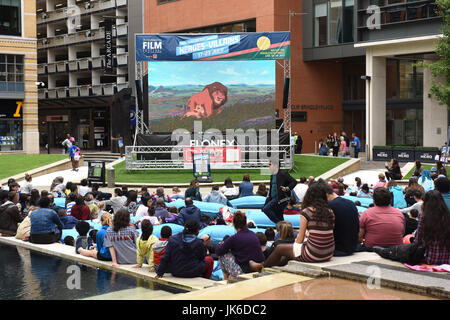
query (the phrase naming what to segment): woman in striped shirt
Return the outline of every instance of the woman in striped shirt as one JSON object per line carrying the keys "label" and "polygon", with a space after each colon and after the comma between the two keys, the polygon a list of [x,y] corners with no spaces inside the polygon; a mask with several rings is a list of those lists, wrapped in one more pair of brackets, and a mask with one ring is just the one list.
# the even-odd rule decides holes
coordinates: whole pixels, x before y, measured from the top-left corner
{"label": "woman in striped shirt", "polygon": [[[326,193],[323,187],[321,186],[323,182],[314,182],[309,187],[302,204],[302,211],[300,217],[300,228],[294,244],[279,244],[264,263],[256,263],[250,260],[249,264],[254,271],[261,271],[262,267],[282,266],[286,265],[289,260],[295,260],[307,262],[321,262],[328,261],[333,255],[335,247],[333,231],[334,227],[334,213],[329,207],[327,202]],[[305,242],[305,234],[308,229],[309,234]]]}

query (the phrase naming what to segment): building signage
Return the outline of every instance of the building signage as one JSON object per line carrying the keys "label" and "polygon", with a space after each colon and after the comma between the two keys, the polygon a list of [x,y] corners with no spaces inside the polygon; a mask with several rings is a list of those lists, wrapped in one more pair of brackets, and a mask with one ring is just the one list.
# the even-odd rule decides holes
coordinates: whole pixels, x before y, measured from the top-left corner
{"label": "building signage", "polygon": [[253,33],[237,33],[203,34],[199,35],[193,34],[146,34],[136,35],[136,61],[173,61],[218,60],[224,59],[231,60],[265,60],[290,59],[290,32],[275,32]]}
{"label": "building signage", "polygon": [[22,111],[23,101],[11,100],[6,99],[1,101],[0,108],[0,119],[22,119],[23,112]]}
{"label": "building signage", "polygon": [[113,71],[113,56],[112,41],[113,37],[112,28],[112,20],[110,19],[105,19],[104,23],[105,33],[105,72],[108,73],[112,73]]}
{"label": "building signage", "polygon": [[332,105],[292,105],[291,108],[293,110],[332,110],[334,109]]}

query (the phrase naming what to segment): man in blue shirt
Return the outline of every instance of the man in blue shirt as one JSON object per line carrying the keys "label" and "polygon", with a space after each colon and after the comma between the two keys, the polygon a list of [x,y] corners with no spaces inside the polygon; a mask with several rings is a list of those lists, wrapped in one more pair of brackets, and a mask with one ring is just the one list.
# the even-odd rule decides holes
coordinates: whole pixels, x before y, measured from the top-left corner
{"label": "man in blue shirt", "polygon": [[351,144],[354,148],[354,157],[357,158],[358,158],[358,156],[360,148],[360,141],[358,137],[357,138],[356,133],[352,133],[353,142],[352,140]]}

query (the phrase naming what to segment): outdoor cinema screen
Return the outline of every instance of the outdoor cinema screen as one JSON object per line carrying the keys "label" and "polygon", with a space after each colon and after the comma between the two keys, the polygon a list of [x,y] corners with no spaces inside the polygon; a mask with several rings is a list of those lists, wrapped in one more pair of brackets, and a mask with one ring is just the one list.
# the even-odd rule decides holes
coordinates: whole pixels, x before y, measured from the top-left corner
{"label": "outdoor cinema screen", "polygon": [[202,121],[202,129],[205,130],[214,128],[223,131],[227,129],[273,129],[275,125],[275,60],[263,60],[241,61],[221,60],[219,61],[180,61],[148,62],[148,92],[150,128],[152,132],[171,132],[178,128],[183,128],[192,132],[194,128],[194,121]]}

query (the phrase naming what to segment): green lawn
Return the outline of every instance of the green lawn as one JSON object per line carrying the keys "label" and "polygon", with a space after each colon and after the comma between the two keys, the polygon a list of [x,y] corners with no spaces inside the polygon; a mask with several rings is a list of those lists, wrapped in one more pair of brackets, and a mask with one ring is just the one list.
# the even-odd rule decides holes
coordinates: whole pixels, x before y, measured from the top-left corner
{"label": "green lawn", "polygon": [[[192,170],[158,170],[136,171],[129,171],[125,170],[125,161],[115,166],[115,183],[189,183],[193,178]],[[297,179],[302,176],[318,176],[343,163],[350,158],[339,158],[317,157],[302,155],[295,155],[296,172],[290,171],[291,175]],[[234,170],[212,170],[213,178],[213,182],[223,182],[227,177],[231,178],[233,182],[238,182],[242,181],[242,177],[246,173],[250,174],[250,179],[254,181],[257,180],[269,180],[269,175],[262,175],[259,169],[253,170],[242,169]]]}
{"label": "green lawn", "polygon": [[0,179],[8,178],[17,174],[41,167],[51,163],[65,159],[69,156],[65,155],[59,154],[18,154],[16,155],[0,155]]}
{"label": "green lawn", "polygon": [[[425,169],[430,171],[432,169],[430,168],[437,166],[434,164],[422,164],[422,167]],[[403,179],[407,179],[411,178],[411,177],[414,172],[414,167],[413,167]],[[447,172],[449,172],[450,168],[450,167],[448,164],[446,167]]]}

